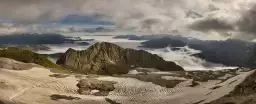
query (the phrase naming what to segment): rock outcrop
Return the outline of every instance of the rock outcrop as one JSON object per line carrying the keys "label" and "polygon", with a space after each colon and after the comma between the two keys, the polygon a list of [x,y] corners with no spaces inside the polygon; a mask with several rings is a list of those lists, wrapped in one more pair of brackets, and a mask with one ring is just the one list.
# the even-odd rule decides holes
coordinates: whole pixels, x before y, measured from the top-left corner
{"label": "rock outcrop", "polygon": [[[88,95],[92,94],[95,95],[104,96],[108,95],[109,92],[114,90],[115,89],[114,84],[117,82],[107,81],[103,81],[95,79],[83,79],[82,81],[81,79],[77,85],[79,94]],[[97,92],[92,92],[93,90],[97,90]]]}
{"label": "rock outcrop", "polygon": [[111,43],[103,42],[101,43],[97,43],[93,45],[86,50],[81,51],[77,51],[72,49],[69,49],[57,62],[57,64],[61,65],[70,69],[81,72],[86,74],[90,73],[95,74],[126,74],[130,70],[137,67],[150,68],[154,68],[158,69],[162,71],[183,71],[184,69],[173,62],[168,62],[164,60],[160,57],[142,50],[126,49],[122,48],[117,45]]}

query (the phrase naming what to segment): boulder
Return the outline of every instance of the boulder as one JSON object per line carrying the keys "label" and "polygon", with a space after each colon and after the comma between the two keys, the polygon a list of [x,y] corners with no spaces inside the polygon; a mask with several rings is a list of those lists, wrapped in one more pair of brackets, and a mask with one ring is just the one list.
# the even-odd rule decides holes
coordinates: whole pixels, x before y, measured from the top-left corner
{"label": "boulder", "polygon": [[[82,79],[82,81],[81,79],[77,85],[78,89],[79,87],[78,91],[80,94],[87,95],[92,94],[103,93],[101,92],[105,93],[106,91],[107,95],[109,91],[113,91],[115,89],[114,86],[114,84],[117,82],[107,81],[103,81],[95,79]],[[97,92],[92,92],[96,90],[97,90]]]}

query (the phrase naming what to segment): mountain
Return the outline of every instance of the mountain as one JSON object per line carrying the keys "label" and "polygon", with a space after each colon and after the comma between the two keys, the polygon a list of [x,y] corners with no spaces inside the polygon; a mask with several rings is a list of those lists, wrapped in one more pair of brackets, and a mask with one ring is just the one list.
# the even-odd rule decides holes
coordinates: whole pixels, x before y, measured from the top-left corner
{"label": "mountain", "polygon": [[65,43],[65,38],[64,36],[60,34],[50,33],[44,33],[40,34],[34,33],[35,34],[27,33],[23,33],[21,34],[14,34],[4,35],[0,36],[0,44],[20,44],[20,45],[22,44],[29,45],[27,44],[32,45],[30,44],[34,45],[39,44],[39,45],[44,44],[60,44]]}
{"label": "mountain", "polygon": [[219,41],[215,40],[199,40],[197,39],[178,36],[177,37],[171,36],[167,37],[164,37],[159,39],[155,39],[144,42],[143,42],[141,47],[148,48],[155,48],[153,49],[170,47],[172,48],[189,46],[189,48],[200,51],[200,53],[195,54],[192,56],[198,57],[205,60],[213,63],[217,63],[222,64],[228,66],[234,66],[250,68],[255,68],[256,66],[255,62],[256,58],[256,45],[254,42],[250,42],[239,40],[234,39],[222,40]]}
{"label": "mountain", "polygon": [[255,59],[256,53],[256,44],[254,43],[241,41],[239,40],[228,39],[230,40],[220,41],[214,41],[204,42],[201,44],[194,44],[188,45],[194,49],[199,50],[201,50],[201,53],[195,54],[194,56],[201,58],[214,63],[220,63],[229,66],[235,66],[251,68],[255,68],[256,66],[255,62],[256,58]]}
{"label": "mountain", "polygon": [[101,43],[97,43],[93,45],[86,50],[81,51],[77,51],[72,49],[67,50],[67,51],[58,61],[57,59],[57,64],[61,65],[68,68],[84,73],[103,74],[124,74],[126,73],[130,70],[137,67],[151,68],[155,68],[164,71],[183,71],[184,69],[173,62],[168,62],[164,60],[160,57],[156,55],[154,55],[142,50],[126,49],[122,48],[119,46],[111,43],[103,42]]}
{"label": "mountain", "polygon": [[14,47],[26,50],[34,51],[38,51],[42,50],[49,51],[51,48],[45,45],[36,45],[38,44],[32,45],[34,44],[28,45],[24,45],[20,44],[22,45],[18,44],[1,44],[0,47],[1,48]]}
{"label": "mountain", "polygon": [[184,37],[178,36],[165,36],[165,37],[154,39],[144,42],[142,42],[142,46],[140,47],[151,48],[164,48],[170,45],[173,47],[183,47],[187,45],[188,40],[189,39]]}

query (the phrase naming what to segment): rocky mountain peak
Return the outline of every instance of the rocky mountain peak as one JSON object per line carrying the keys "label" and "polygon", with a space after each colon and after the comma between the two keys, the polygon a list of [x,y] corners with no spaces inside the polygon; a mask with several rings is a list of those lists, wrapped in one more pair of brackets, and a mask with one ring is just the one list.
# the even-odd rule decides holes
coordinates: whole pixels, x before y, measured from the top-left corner
{"label": "rocky mountain peak", "polygon": [[165,61],[160,57],[156,55],[154,55],[142,50],[126,49],[123,48],[117,45],[112,43],[103,42],[101,43],[96,43],[90,47],[86,50],[78,51],[71,49],[68,50],[57,62],[57,64],[61,65],[74,70],[85,73],[102,74],[122,74],[126,73],[130,70],[137,67],[152,68],[154,68],[165,71],[178,70],[182,70],[184,69],[174,63]]}

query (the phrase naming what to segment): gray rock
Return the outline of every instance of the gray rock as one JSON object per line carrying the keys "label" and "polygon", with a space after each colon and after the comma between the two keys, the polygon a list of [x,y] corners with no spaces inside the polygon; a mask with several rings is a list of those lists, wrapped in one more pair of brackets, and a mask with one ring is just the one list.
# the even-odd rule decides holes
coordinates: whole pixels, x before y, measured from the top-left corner
{"label": "gray rock", "polygon": [[81,79],[77,85],[78,89],[79,87],[78,91],[80,94],[87,95],[91,94],[91,91],[94,90],[99,90],[98,95],[101,92],[106,93],[107,91],[107,94],[103,94],[106,95],[108,94],[109,91],[113,91],[115,89],[114,84],[117,82],[107,81],[103,81],[95,79],[83,79],[82,81]]}
{"label": "gray rock", "polygon": [[49,97],[53,100],[59,100],[63,99],[68,100],[79,100],[82,98],[70,96],[64,95],[54,94]]}

